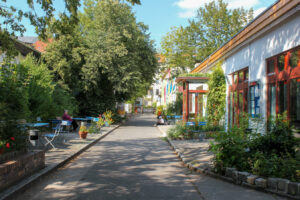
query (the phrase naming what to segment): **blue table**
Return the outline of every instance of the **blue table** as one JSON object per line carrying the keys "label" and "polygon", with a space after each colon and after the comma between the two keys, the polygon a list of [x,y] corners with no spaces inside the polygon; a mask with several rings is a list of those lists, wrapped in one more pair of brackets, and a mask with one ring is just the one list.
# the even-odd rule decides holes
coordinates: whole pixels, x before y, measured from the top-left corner
{"label": "blue table", "polygon": [[85,118],[81,118],[77,117],[79,118],[72,118],[72,119],[80,121],[88,121],[90,119]]}
{"label": "blue table", "polygon": [[49,123],[26,123],[26,126],[33,127],[45,127],[49,126]]}

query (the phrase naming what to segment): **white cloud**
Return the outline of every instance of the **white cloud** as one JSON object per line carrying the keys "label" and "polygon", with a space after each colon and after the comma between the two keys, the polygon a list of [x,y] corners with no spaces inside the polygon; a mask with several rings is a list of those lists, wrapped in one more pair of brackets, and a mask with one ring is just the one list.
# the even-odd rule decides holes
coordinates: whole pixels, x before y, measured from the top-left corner
{"label": "white cloud", "polygon": [[256,9],[254,12],[254,18],[264,11],[266,8],[267,7],[263,7]]}
{"label": "white cloud", "polygon": [[180,18],[192,18],[196,16],[196,10],[187,10],[183,12],[181,12],[178,14]]}
{"label": "white cloud", "polygon": [[[195,17],[196,15],[196,11],[199,7],[203,7],[206,4],[215,0],[179,0],[175,2],[174,5],[177,6],[183,10],[179,13],[179,17],[184,18],[188,18]],[[259,4],[259,0],[245,0],[247,1],[239,0],[224,0],[224,2],[228,3],[228,8],[233,9],[242,7],[246,9],[249,9],[253,7],[258,4]],[[260,9],[255,10],[255,14],[261,12],[263,8],[258,8]]]}

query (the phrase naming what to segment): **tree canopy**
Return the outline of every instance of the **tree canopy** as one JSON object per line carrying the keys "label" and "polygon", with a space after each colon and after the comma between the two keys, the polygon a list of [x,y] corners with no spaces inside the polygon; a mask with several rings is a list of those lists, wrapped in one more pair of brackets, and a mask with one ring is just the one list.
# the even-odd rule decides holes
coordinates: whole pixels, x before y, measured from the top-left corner
{"label": "tree canopy", "polygon": [[84,3],[84,12],[79,14],[80,21],[78,26],[72,31],[63,34],[50,45],[43,57],[49,68],[52,68],[56,75],[56,79],[63,85],[68,87],[79,103],[80,112],[88,114],[98,113],[108,108],[114,107],[116,101],[121,102],[143,95],[151,84],[152,80],[157,68],[157,62],[153,45],[147,33],[148,27],[142,23],[138,23],[129,5],[116,0],[106,0],[98,1],[86,0]]}
{"label": "tree canopy", "polygon": [[189,20],[189,25],[186,27],[174,27],[163,39],[161,43],[162,49],[162,53],[166,58],[168,66],[173,68],[192,69],[195,63],[201,62],[241,30],[253,17],[253,10],[251,9],[247,11],[242,8],[236,9],[228,9],[228,4],[223,2],[223,0],[218,0],[217,2],[213,1],[205,5],[203,8],[198,8],[197,15],[193,20]]}
{"label": "tree canopy", "polygon": [[[0,26],[0,34],[1,50],[6,52],[9,55],[16,55],[15,49],[11,39],[15,37],[15,35],[25,33],[26,29],[22,20],[26,17],[35,28],[35,32],[40,38],[45,39],[49,36],[49,32],[57,34],[57,32],[63,33],[69,31],[75,27],[79,22],[78,15],[78,9],[80,6],[80,0],[64,0],[65,8],[63,12],[59,13],[59,17],[57,20],[54,15],[55,9],[52,0],[27,0],[28,9],[26,8],[18,8],[15,6],[11,5],[11,0],[0,0],[0,16],[3,20]],[[136,4],[140,4],[140,0],[126,0],[133,5]]]}

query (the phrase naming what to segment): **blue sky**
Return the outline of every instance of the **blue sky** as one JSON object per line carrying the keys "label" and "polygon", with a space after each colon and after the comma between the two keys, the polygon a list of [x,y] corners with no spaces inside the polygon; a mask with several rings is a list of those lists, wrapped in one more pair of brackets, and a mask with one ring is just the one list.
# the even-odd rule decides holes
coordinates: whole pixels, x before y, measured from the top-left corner
{"label": "blue sky", "polygon": [[[141,0],[142,5],[137,5],[133,7],[133,11],[136,13],[137,21],[142,22],[149,26],[149,31],[152,39],[155,40],[156,46],[159,50],[160,44],[160,40],[166,33],[170,31],[171,27],[176,26],[186,26],[188,23],[188,19],[192,19],[195,15],[195,11],[206,3],[213,1],[214,0]],[[227,3],[229,8],[237,8],[242,6],[247,9],[252,7],[257,15],[278,0],[223,0]],[[27,31],[23,36],[35,36],[34,27],[30,26],[28,21],[25,22]],[[61,9],[64,8],[64,4],[62,0],[54,0],[54,4],[56,9],[62,11]],[[13,5],[19,8],[26,8],[26,0],[17,0],[19,5]]]}

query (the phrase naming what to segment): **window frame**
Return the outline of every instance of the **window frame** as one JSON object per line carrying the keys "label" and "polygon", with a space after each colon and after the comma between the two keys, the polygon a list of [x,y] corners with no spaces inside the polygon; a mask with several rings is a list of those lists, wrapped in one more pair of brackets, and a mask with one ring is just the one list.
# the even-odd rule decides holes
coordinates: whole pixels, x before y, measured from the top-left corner
{"label": "window frame", "polygon": [[[230,74],[232,81],[232,86],[231,84],[229,88],[228,101],[228,127],[231,127],[239,124],[239,117],[235,117],[238,116],[243,112],[244,112],[248,113],[248,109],[249,89],[249,67],[244,67],[246,68],[241,69]],[[241,99],[239,94],[242,93],[242,109],[240,109],[240,103]],[[240,77],[240,72],[244,74]],[[235,75],[237,79],[235,83]],[[243,77],[241,81],[240,78],[241,77]],[[229,96],[232,95],[232,98]],[[247,76],[248,73],[248,78]]]}
{"label": "window frame", "polygon": [[[266,59],[267,89],[267,99],[266,97],[267,105],[267,118],[269,119],[271,117],[270,108],[271,110],[270,99],[270,89],[271,85],[275,85],[276,97],[276,115],[281,114],[280,107],[281,101],[280,95],[283,91],[280,90],[280,84],[283,82],[286,89],[286,100],[287,107],[286,105],[287,116],[290,121],[290,114],[291,110],[290,105],[290,88],[291,80],[300,78],[300,46],[296,47]],[[293,52],[298,52],[298,61],[297,65],[293,68],[290,61],[292,53],[295,53]],[[282,71],[279,70],[279,65],[278,61],[280,56],[284,56],[284,67]],[[270,73],[268,72],[269,68],[268,64],[272,60],[274,60],[274,73]]]}

